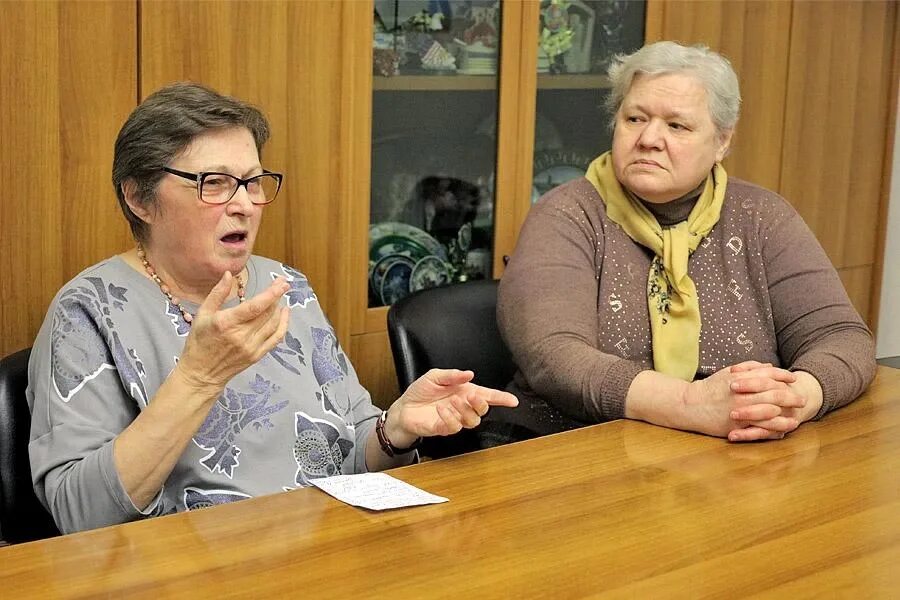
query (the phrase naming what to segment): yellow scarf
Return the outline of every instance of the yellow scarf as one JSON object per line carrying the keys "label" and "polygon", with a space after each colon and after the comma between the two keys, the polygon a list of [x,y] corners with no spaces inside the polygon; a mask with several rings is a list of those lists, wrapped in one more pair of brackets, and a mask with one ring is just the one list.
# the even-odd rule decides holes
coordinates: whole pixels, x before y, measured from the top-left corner
{"label": "yellow scarf", "polygon": [[607,215],[635,241],[653,251],[655,255],[649,270],[647,290],[652,340],[653,358],[655,370],[689,381],[693,380],[699,365],[699,344],[701,321],[696,287],[688,274],[688,259],[702,240],[719,220],[727,183],[727,174],[722,166],[716,163],[697,202],[686,221],[669,228],[662,228],[647,208],[624,191],[614,174],[611,153],[607,152],[594,160],[587,170],[586,177],[593,185],[606,205]]}

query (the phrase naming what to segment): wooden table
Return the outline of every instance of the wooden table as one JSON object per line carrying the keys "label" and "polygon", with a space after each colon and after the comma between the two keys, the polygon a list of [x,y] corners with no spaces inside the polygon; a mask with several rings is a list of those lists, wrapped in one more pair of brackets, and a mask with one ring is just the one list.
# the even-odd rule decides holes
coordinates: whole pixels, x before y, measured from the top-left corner
{"label": "wooden table", "polygon": [[511,597],[576,597],[602,595],[615,598],[700,597],[900,597],[900,371],[882,367],[870,391],[853,405],[803,427],[782,441],[742,445],[625,420],[450,459],[395,470],[392,474],[428,491],[449,497],[449,503],[376,514],[347,506],[312,488],[198,511],[0,549],[0,598],[105,596],[154,597],[191,594],[201,598],[242,597]]}

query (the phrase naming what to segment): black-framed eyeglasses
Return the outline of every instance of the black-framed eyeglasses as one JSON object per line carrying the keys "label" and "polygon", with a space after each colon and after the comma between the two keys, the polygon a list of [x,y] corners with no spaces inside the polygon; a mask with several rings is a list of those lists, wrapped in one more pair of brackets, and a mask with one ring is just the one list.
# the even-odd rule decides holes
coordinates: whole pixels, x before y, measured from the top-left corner
{"label": "black-framed eyeglasses", "polygon": [[218,172],[210,172],[190,173],[162,166],[162,171],[196,182],[199,199],[205,203],[216,205],[225,204],[235,195],[239,187],[244,186],[252,203],[258,205],[270,204],[275,198],[280,190],[283,178],[282,174],[264,170],[262,174],[243,179],[230,174]]}

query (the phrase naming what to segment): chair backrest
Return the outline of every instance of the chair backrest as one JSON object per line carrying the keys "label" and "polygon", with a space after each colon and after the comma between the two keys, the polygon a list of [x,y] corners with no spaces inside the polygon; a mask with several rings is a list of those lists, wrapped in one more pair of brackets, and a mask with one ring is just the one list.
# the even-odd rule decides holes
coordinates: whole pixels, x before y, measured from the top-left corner
{"label": "chair backrest", "polygon": [[32,483],[28,452],[31,417],[26,398],[28,363],[31,351],[30,347],[0,359],[0,534],[6,542],[15,543],[30,541],[60,535],[51,516],[41,504],[35,494]]}
{"label": "chair backrest", "polygon": [[[499,333],[496,320],[496,310],[498,282],[493,280],[479,280],[421,291],[406,297],[392,305],[388,313],[388,332],[399,384],[401,391],[431,368],[446,368],[469,369],[475,372],[474,383],[503,390],[515,373],[516,367]],[[425,441],[423,453],[436,458],[478,449],[476,438],[473,432],[467,430],[449,438],[432,438]]]}

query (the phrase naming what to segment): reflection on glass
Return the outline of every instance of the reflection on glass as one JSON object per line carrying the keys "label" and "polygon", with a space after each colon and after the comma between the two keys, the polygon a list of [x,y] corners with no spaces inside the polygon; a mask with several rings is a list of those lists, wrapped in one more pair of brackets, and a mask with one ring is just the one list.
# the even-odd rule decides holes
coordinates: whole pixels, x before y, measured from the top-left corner
{"label": "reflection on glass", "polygon": [[532,197],[535,201],[550,189],[583,175],[591,160],[611,147],[610,115],[605,112],[604,103],[608,90],[607,69],[614,54],[633,52],[643,44],[644,2],[616,0],[542,0],[539,17],[538,80],[533,191]]}
{"label": "reflection on glass", "polygon": [[388,305],[420,289],[491,276],[493,225],[493,186],[496,152],[497,65],[499,42],[500,4],[494,0],[375,0],[373,47],[372,181],[369,244],[369,306]]}
{"label": "reflection on glass", "polygon": [[605,72],[608,67],[613,56],[620,52],[637,50],[637,48],[629,48],[625,46],[626,31],[625,31],[628,3],[623,0],[606,0],[597,3],[597,15],[600,26],[598,30],[597,46],[598,50],[596,57],[595,71]]}

